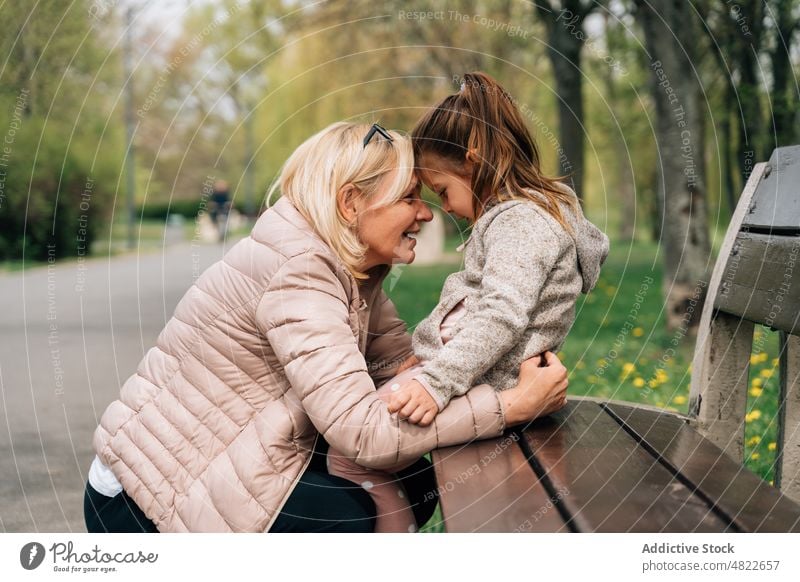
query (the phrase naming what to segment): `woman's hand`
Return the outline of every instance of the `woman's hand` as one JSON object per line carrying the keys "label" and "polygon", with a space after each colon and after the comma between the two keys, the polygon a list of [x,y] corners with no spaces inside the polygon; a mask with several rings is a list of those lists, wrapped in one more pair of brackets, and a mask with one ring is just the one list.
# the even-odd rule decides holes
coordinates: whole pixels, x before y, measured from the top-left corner
{"label": "woman's hand", "polygon": [[515,388],[504,391],[499,394],[503,404],[506,424],[510,426],[553,413],[563,407],[566,403],[566,392],[568,384],[567,371],[555,354],[549,351],[540,356],[536,356],[525,361],[521,364],[519,382]]}

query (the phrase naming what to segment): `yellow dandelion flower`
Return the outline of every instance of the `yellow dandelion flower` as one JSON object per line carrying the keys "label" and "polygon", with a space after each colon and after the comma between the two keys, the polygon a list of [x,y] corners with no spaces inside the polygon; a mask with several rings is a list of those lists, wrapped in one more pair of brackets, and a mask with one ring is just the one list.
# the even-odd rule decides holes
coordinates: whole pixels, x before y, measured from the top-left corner
{"label": "yellow dandelion flower", "polygon": [[645,384],[645,380],[642,377],[638,377],[633,380],[633,385],[638,388],[642,388]]}
{"label": "yellow dandelion flower", "polygon": [[760,359],[759,354],[751,354],[750,359],[750,364],[753,365],[754,365],[760,362]]}
{"label": "yellow dandelion flower", "polygon": [[753,446],[758,445],[761,441],[761,437],[756,435],[748,439],[747,443],[749,446]]}
{"label": "yellow dandelion flower", "polygon": [[653,389],[657,388],[659,385],[659,384],[658,380],[654,379],[652,379],[647,382],[647,384],[648,386]]}
{"label": "yellow dandelion flower", "polygon": [[768,445],[768,450],[771,451],[775,451],[777,447],[777,443],[775,442],[770,442]]}
{"label": "yellow dandelion flower", "polygon": [[753,460],[757,460],[760,458],[760,454],[756,452],[755,452],[750,455],[750,459]]}
{"label": "yellow dandelion flower", "polygon": [[762,386],[763,384],[763,380],[760,378],[754,378],[751,382],[751,384],[752,386],[757,388]]}
{"label": "yellow dandelion flower", "polygon": [[768,354],[766,352],[762,352],[760,355],[760,362],[766,362],[769,358]]}
{"label": "yellow dandelion flower", "polygon": [[755,386],[750,389],[749,394],[753,397],[758,398],[756,397],[760,397],[763,392],[763,389]]}
{"label": "yellow dandelion flower", "polygon": [[637,327],[632,330],[632,335],[635,337],[640,337],[644,335],[644,331],[642,327]]}
{"label": "yellow dandelion flower", "polygon": [[753,409],[750,414],[753,419],[756,420],[760,419],[762,415],[761,411],[757,409]]}
{"label": "yellow dandelion flower", "polygon": [[760,375],[764,378],[768,379],[772,377],[773,373],[773,369],[764,369],[760,371]]}
{"label": "yellow dandelion flower", "polygon": [[682,395],[678,395],[673,398],[672,401],[674,404],[679,405],[685,404],[687,402],[687,398],[686,397]]}
{"label": "yellow dandelion flower", "polygon": [[772,365],[773,367],[777,367],[779,364],[779,360],[778,358],[774,358],[773,360],[772,358]]}
{"label": "yellow dandelion flower", "polygon": [[626,363],[622,366],[622,370],[623,374],[627,375],[634,371],[636,369],[634,364],[629,362],[627,363]]}

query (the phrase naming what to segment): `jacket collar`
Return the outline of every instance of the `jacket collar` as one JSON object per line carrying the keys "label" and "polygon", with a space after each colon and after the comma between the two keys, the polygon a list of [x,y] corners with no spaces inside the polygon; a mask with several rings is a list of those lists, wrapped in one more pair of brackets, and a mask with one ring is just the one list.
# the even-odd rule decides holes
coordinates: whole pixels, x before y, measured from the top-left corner
{"label": "jacket collar", "polygon": [[334,259],[336,263],[347,276],[351,284],[353,301],[358,305],[371,304],[374,298],[382,287],[382,283],[391,270],[390,265],[380,265],[368,271],[370,278],[359,285],[357,281],[351,274],[347,267],[336,254],[317,234],[308,221],[292,203],[288,198],[282,197],[269,208],[284,220],[299,230],[307,237],[314,242],[316,246],[325,251]]}

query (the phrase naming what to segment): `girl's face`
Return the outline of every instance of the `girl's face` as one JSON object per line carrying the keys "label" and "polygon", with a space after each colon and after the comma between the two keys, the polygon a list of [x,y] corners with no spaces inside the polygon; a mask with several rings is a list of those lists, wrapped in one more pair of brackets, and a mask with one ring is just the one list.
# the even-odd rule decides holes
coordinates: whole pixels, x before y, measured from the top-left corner
{"label": "girl's face", "polygon": [[466,160],[462,168],[457,168],[455,163],[434,154],[423,154],[418,161],[419,168],[418,172],[422,182],[440,198],[443,210],[458,217],[474,222],[475,216],[473,205],[474,196],[471,187],[472,164]]}
{"label": "girl's face", "polygon": [[[399,200],[387,206],[373,208],[359,203],[357,230],[359,238],[368,248],[361,265],[361,270],[367,270],[378,265],[387,265],[409,263],[414,261],[416,241],[414,238],[421,228],[420,222],[427,222],[433,219],[431,211],[420,198],[421,184],[415,175],[408,189]],[[388,176],[385,182],[390,183],[392,176]]]}

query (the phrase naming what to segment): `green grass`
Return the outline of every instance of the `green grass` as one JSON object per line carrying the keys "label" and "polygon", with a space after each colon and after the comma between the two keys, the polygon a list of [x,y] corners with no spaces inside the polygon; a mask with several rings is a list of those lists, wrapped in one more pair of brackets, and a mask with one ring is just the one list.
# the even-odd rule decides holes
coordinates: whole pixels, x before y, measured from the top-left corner
{"label": "green grass", "polygon": [[[13,272],[22,271],[26,269],[28,265],[24,261],[20,260],[9,260],[0,262],[0,272]],[[35,263],[33,264],[37,265],[40,263]]]}
{"label": "green grass", "polygon": [[[665,328],[663,309],[661,263],[654,244],[638,243],[635,248],[614,244],[596,287],[588,296],[582,295],[577,304],[577,319],[559,355],[570,373],[570,394],[600,397],[656,406],[685,413],[687,409],[695,337]],[[746,421],[745,456],[747,467],[769,482],[773,480],[777,427],[778,373],[778,334],[758,325],[755,330]],[[386,289],[404,319],[412,328],[429,314],[437,302],[445,276],[461,267],[455,264],[423,267],[401,266],[387,278]],[[441,531],[439,511],[422,531]]]}

